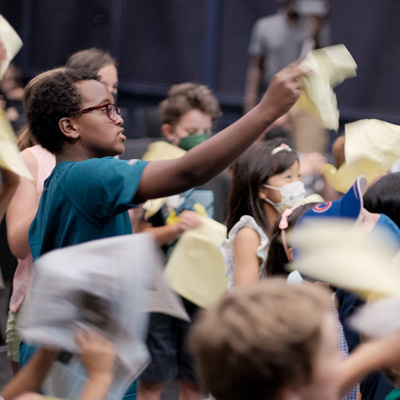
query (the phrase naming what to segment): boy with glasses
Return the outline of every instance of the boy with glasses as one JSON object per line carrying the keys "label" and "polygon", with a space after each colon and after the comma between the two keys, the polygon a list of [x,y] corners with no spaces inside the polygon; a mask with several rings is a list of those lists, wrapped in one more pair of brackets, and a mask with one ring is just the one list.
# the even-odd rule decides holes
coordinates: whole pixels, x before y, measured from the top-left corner
{"label": "boy with glasses", "polygon": [[147,199],[164,197],[181,192],[191,187],[200,185],[225,168],[261,134],[269,125],[295,102],[301,91],[301,85],[296,79],[305,73],[296,66],[290,66],[279,73],[259,105],[240,120],[178,159],[153,162],[115,160],[113,156],[123,153],[126,138],[123,134],[123,121],[113,103],[112,95],[93,73],[87,70],[59,72],[41,81],[28,105],[27,117],[31,131],[40,144],[56,156],[56,166],[46,183],[37,214],[30,228],[29,240],[34,260],[49,250],[102,238],[131,233],[131,227],[127,210]]}
{"label": "boy with glasses", "polygon": [[203,184],[224,169],[241,153],[277,118],[286,112],[294,104],[301,92],[301,83],[297,80],[305,73],[296,65],[291,65],[277,74],[259,105],[235,123],[178,159],[153,162],[118,160],[112,157],[123,153],[125,139],[122,119],[114,103],[112,95],[98,79],[97,75],[87,70],[68,70],[54,74],[39,82],[28,105],[27,118],[31,132],[39,143],[56,156],[56,166],[45,183],[37,214],[30,228],[29,241],[34,260],[48,251],[93,240],[132,233],[131,225],[127,210],[149,199],[169,196]]}

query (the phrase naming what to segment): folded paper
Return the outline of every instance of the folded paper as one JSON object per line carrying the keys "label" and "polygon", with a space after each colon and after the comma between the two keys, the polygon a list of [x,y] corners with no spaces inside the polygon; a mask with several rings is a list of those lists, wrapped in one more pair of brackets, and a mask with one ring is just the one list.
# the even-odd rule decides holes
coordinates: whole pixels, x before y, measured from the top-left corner
{"label": "folded paper", "polygon": [[195,229],[188,230],[182,234],[171,255],[167,264],[164,274],[165,279],[172,289],[185,298],[198,305],[205,308],[216,302],[226,290],[228,283],[225,273],[225,266],[224,261],[220,247],[222,242],[226,236],[226,227],[223,225],[207,217],[200,217],[202,220],[202,225]]}

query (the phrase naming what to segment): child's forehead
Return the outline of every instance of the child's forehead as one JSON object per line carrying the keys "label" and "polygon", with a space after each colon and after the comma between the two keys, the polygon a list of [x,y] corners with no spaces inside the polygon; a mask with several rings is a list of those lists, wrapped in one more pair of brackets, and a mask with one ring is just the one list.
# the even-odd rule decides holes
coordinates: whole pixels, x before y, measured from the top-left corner
{"label": "child's forehead", "polygon": [[82,96],[82,106],[83,108],[109,102],[113,103],[113,98],[110,92],[102,82],[95,80],[84,80],[76,83],[76,87]]}

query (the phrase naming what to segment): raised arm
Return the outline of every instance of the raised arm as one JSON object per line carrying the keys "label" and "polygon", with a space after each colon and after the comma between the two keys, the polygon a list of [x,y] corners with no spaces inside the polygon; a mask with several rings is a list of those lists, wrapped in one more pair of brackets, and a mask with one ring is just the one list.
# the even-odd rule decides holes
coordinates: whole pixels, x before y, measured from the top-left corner
{"label": "raised arm", "polygon": [[246,285],[257,282],[259,279],[259,271],[260,261],[257,254],[257,250],[261,243],[259,234],[251,227],[243,227],[237,234],[234,241],[233,258],[235,266],[234,275],[234,286],[239,286]]}
{"label": "raised arm", "polygon": [[[26,258],[30,253],[30,249],[28,239],[29,228],[36,214],[38,206],[38,201],[35,188],[35,183],[26,178],[20,178],[20,182],[14,196],[11,201],[7,210],[7,235],[10,248],[15,257],[22,259]],[[35,158],[30,151],[25,151],[21,152],[21,156],[36,182],[38,166]]]}
{"label": "raised arm", "polygon": [[0,221],[4,218],[5,212],[17,189],[19,181],[19,177],[11,171],[1,168],[0,169],[1,173],[0,194]]}
{"label": "raised arm", "polygon": [[359,346],[348,358],[343,361],[343,365],[340,371],[341,373],[341,378],[342,396],[344,396],[355,384],[359,382],[368,374],[373,371],[385,368],[399,368],[400,364],[400,332],[397,332],[386,337],[377,339],[373,339]]}
{"label": "raised arm", "polygon": [[81,395],[80,400],[103,400],[107,398],[108,392],[112,382],[114,373],[115,353],[114,346],[107,340],[99,334],[95,332],[84,332],[82,331],[77,333],[76,337],[76,341],[80,349],[82,362],[87,372],[88,380]]}
{"label": "raised arm", "polygon": [[10,382],[1,392],[1,396],[6,400],[11,400],[16,398],[26,392],[39,392],[42,385],[59,351],[42,348],[35,352],[35,353],[27,364]]}
{"label": "raised arm", "polygon": [[173,194],[180,193],[190,188],[203,184],[226,168],[243,152],[279,117],[287,112],[297,100],[301,92],[302,85],[297,79],[305,74],[299,67],[298,63],[294,63],[276,74],[261,102],[240,119],[208,140],[189,151],[181,158],[171,160],[151,162],[144,170],[136,196],[139,201],[155,198],[165,197]]}

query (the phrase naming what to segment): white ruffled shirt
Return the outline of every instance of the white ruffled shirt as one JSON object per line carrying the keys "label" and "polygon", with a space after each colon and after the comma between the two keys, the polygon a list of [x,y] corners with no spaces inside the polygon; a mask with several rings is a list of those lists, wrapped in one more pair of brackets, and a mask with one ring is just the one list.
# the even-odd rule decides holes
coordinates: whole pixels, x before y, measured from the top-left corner
{"label": "white ruffled shirt", "polygon": [[232,289],[234,285],[234,273],[235,267],[233,257],[234,242],[237,234],[242,228],[246,227],[250,227],[256,231],[260,238],[260,245],[257,249],[257,255],[261,261],[259,268],[259,272],[261,273],[263,265],[266,259],[267,255],[267,251],[269,243],[269,239],[263,230],[256,222],[253,217],[246,215],[241,217],[239,221],[233,226],[228,235],[228,238],[224,240],[221,245],[221,249],[224,259],[226,272],[226,276],[228,279],[228,289]]}

